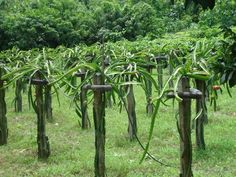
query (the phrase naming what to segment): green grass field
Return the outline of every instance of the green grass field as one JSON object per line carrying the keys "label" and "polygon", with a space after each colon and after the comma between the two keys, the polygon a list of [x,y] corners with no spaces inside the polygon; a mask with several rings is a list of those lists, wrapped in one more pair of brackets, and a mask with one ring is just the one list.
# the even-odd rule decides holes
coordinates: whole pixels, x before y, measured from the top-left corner
{"label": "green grass field", "polygon": [[[14,91],[10,88],[5,95],[8,103],[8,114],[9,138],[8,145],[0,147],[0,176],[4,177],[23,176],[72,176],[87,177],[94,176],[94,129],[82,130],[78,122],[79,119],[75,113],[74,108],[70,106],[70,99],[61,93],[61,106],[58,105],[55,97],[53,107],[54,119],[54,123],[47,123],[47,134],[49,138],[51,149],[51,155],[47,161],[38,161],[37,156],[36,129],[36,116],[33,109],[29,110],[26,95],[24,95],[24,109],[23,113],[14,113],[12,101]],[[119,108],[116,106],[106,109],[106,159],[107,177],[170,177],[179,176],[179,139],[176,124],[175,114],[177,109],[177,101],[173,109],[172,101],[167,101],[168,107],[161,106],[160,113],[156,121],[154,134],[150,148],[150,152],[157,158],[174,167],[165,167],[147,157],[142,164],[139,164],[143,151],[137,142],[130,142],[127,137],[127,123],[128,119],[125,111],[119,112]],[[205,151],[197,151],[195,147],[195,138],[194,129],[192,134],[193,148],[193,172],[195,177],[231,177],[236,176],[236,104],[235,100],[236,94],[236,89],[232,89],[233,98],[230,98],[226,92],[218,98],[218,111],[213,113],[213,108],[209,107],[209,123],[205,127],[205,139],[207,147]],[[135,91],[137,105],[138,131],[138,135],[141,141],[145,144],[147,140],[150,123],[151,118],[146,115],[145,110],[145,97],[143,91],[136,86]],[[89,105],[91,122],[92,116],[91,112],[92,105]],[[194,117],[195,113],[193,108],[192,112]]]}

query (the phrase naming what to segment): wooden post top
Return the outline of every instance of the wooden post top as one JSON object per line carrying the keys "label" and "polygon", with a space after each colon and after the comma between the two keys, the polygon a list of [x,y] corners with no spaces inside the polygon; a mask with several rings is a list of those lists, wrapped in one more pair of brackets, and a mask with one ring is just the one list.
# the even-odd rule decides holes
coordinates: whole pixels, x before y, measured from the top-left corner
{"label": "wooden post top", "polygon": [[140,64],[139,66],[143,68],[150,69],[156,68],[156,64],[148,63],[146,64]]}
{"label": "wooden post top", "polygon": [[79,71],[75,73],[74,76],[78,77],[82,77],[86,75],[86,72],[82,71]]}
{"label": "wooden post top", "polygon": [[48,81],[47,80],[33,79],[26,79],[28,80],[30,84],[35,85],[48,85]]}
{"label": "wooden post top", "polygon": [[[178,96],[183,99],[201,99],[202,97],[202,92],[197,89],[193,88],[192,89],[191,87],[189,92],[177,92]],[[174,91],[171,91],[167,93],[166,97],[169,98],[175,98],[175,96]]]}
{"label": "wooden post top", "polygon": [[168,58],[166,55],[159,55],[155,57],[156,62],[166,61]]}
{"label": "wooden post top", "polygon": [[102,62],[104,62],[104,66],[107,67],[110,65],[110,60],[107,56],[104,61]]}
{"label": "wooden post top", "polygon": [[88,89],[95,91],[111,91],[112,90],[112,86],[110,85],[96,85],[86,84],[88,85],[84,85],[82,89],[86,90],[90,90]]}

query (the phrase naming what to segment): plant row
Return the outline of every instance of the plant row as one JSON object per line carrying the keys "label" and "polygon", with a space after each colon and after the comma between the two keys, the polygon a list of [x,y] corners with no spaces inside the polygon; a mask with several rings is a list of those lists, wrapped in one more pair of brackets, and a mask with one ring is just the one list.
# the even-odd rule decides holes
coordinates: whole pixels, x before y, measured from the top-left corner
{"label": "plant row", "polygon": [[[82,128],[89,128],[89,120],[87,113],[88,95],[93,95],[94,104],[93,109],[93,115],[95,130],[95,142],[96,146],[95,165],[95,172],[96,176],[105,176],[105,107],[112,103],[116,103],[127,111],[129,123],[128,130],[130,140],[137,140],[148,155],[151,156],[148,151],[149,144],[160,105],[165,101],[166,97],[177,99],[181,103],[179,113],[188,113],[180,116],[178,123],[178,128],[182,145],[181,152],[187,152],[187,154],[182,154],[184,164],[181,164],[181,174],[184,176],[191,176],[191,139],[190,121],[191,110],[185,105],[190,105],[190,99],[196,99],[200,100],[197,108],[196,127],[197,144],[199,148],[205,148],[203,123],[207,120],[207,113],[205,102],[208,97],[214,103],[216,102],[218,85],[224,84],[230,95],[230,87],[236,85],[235,77],[236,71],[236,35],[231,29],[225,28],[222,36],[213,40],[206,40],[197,41],[193,39],[186,42],[178,39],[169,41],[148,41],[130,42],[126,41],[114,43],[99,43],[90,47],[83,45],[72,48],[59,47],[55,49],[46,48],[42,49],[34,49],[27,51],[22,51],[15,48],[7,51],[1,52],[1,60],[0,64],[1,72],[1,87],[0,100],[2,111],[0,115],[1,123],[1,144],[7,144],[7,126],[5,96],[5,88],[13,84],[16,89],[16,110],[20,110],[21,100],[21,92],[26,84],[28,84],[28,100],[36,112],[38,122],[37,127],[38,131],[37,138],[39,158],[48,158],[50,151],[49,140],[46,135],[45,120],[45,115],[52,117],[51,94],[55,93],[60,101],[58,91],[60,88],[71,97],[76,107],[76,111],[82,118]],[[145,148],[139,140],[137,134],[137,128],[135,108],[135,98],[133,92],[133,85],[141,85],[146,94],[147,106],[147,113],[152,116],[149,138]],[[167,66],[170,72],[167,81],[163,82],[163,71]],[[157,78],[150,72],[154,69],[157,71]],[[189,87],[194,87],[199,90],[189,90]],[[80,77],[81,81],[77,82],[75,77]],[[189,79],[193,81],[194,84],[190,84]],[[185,119],[189,121],[182,121]]]}

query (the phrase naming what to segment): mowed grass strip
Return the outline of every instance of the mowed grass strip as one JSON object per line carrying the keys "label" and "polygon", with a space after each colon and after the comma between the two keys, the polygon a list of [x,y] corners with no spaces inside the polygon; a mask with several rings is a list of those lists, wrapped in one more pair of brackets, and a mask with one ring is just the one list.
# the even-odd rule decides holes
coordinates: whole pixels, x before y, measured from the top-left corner
{"label": "mowed grass strip", "polygon": [[[92,128],[87,130],[82,130],[78,122],[80,120],[76,114],[69,98],[62,93],[60,95],[61,106],[57,102],[55,97],[53,101],[53,109],[54,123],[47,123],[46,130],[49,138],[51,150],[51,155],[47,161],[38,161],[37,156],[36,129],[36,115],[33,110],[28,108],[27,98],[24,94],[24,108],[23,113],[15,113],[12,102],[13,98],[13,90],[9,89],[6,94],[8,106],[8,111],[7,115],[8,119],[9,132],[8,145],[0,147],[0,176],[8,177],[17,176],[74,176],[87,177],[94,176],[94,134],[92,114],[92,104],[89,105],[89,114],[92,124]],[[119,112],[119,108],[115,105],[111,108],[106,108],[106,164],[108,177],[142,177],[179,176],[179,139],[175,117],[178,106],[176,101],[173,108],[172,101],[167,101],[167,108],[163,104],[160,109],[160,113],[157,118],[153,137],[150,148],[150,152],[158,159],[174,167],[166,167],[161,165],[147,157],[143,163],[139,164],[143,151],[137,142],[129,142],[127,132],[128,119],[125,111]],[[206,151],[197,151],[195,145],[195,138],[194,129],[192,134],[193,148],[193,171],[195,176],[200,177],[219,177],[217,176],[229,177],[236,176],[236,105],[235,101],[236,93],[236,89],[232,89],[233,98],[229,97],[226,90],[223,95],[219,95],[217,112],[213,112],[213,108],[209,106],[209,122],[205,127],[205,131]],[[139,87],[135,87],[136,105],[138,124],[138,135],[143,145],[147,142],[151,118],[146,115],[145,110],[146,103],[144,91]],[[193,102],[192,118],[194,118],[195,112]]]}

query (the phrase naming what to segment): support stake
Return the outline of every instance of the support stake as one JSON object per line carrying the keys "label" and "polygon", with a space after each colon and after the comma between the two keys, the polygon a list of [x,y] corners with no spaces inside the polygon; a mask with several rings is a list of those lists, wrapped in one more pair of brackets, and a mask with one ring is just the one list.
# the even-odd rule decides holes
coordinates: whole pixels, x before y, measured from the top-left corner
{"label": "support stake", "polygon": [[46,136],[45,119],[44,106],[43,93],[43,89],[46,84],[47,86],[47,81],[43,80],[42,81],[41,75],[38,71],[35,75],[35,78],[37,79],[33,79],[32,78],[31,83],[34,83],[35,87],[36,99],[36,110],[35,110],[37,114],[37,135],[38,153],[38,158],[41,159],[46,159],[49,157],[50,153],[50,147],[48,137]]}
{"label": "support stake", "polygon": [[[7,144],[8,132],[7,120],[6,113],[7,109],[6,111],[5,93],[5,89],[3,88],[4,84],[4,81],[2,80],[0,80],[0,145],[4,145]],[[0,68],[0,70],[0,79],[2,72]]]}
{"label": "support stake", "polygon": [[[80,104],[81,108],[82,124],[82,129],[89,129],[87,128],[91,127],[88,115],[87,106],[87,90],[82,88],[84,87],[82,86],[81,85],[80,92]],[[78,72],[74,75],[77,77],[80,77],[81,79],[81,83],[84,82],[85,77],[86,73],[84,70],[82,70]]]}
{"label": "support stake", "polygon": [[85,89],[89,89],[93,90],[94,94],[93,113],[94,122],[95,128],[95,149],[96,147],[95,155],[95,159],[94,163],[95,169],[95,177],[105,177],[105,132],[106,134],[105,127],[105,91],[111,91],[112,87],[109,85],[104,85],[104,80],[101,73],[96,73],[93,79],[93,84],[95,85],[86,85],[82,88]]}
{"label": "support stake", "polygon": [[[193,176],[192,169],[192,152],[191,133],[191,99],[189,98],[183,98],[182,102],[179,102],[179,122],[178,122],[180,137],[180,154],[181,170],[180,177],[191,177]],[[189,80],[187,77],[183,77],[180,82],[179,89],[180,92],[189,92],[190,90]]]}
{"label": "support stake", "polygon": [[[179,83],[178,92],[177,91],[178,96],[182,98],[183,99],[179,104],[179,118],[177,126],[180,136],[180,177],[191,177],[193,176],[192,169],[192,152],[191,131],[191,99],[201,99],[202,97],[202,92],[196,89],[190,89],[189,78],[185,77],[182,77]],[[170,92],[167,94],[167,98],[175,98],[175,96],[174,92]]]}

